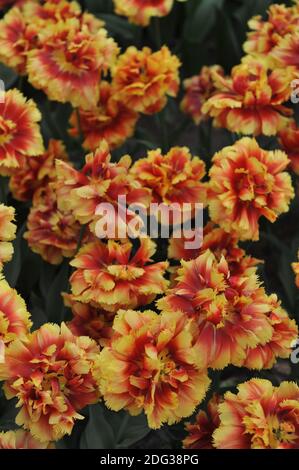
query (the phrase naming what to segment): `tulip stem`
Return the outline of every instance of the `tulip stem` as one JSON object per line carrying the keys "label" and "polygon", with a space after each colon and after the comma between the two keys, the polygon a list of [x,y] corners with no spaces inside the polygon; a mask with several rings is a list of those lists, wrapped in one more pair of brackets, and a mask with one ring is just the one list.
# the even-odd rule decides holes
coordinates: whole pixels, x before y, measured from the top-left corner
{"label": "tulip stem", "polygon": [[162,38],[161,33],[160,22],[159,18],[155,18],[155,16],[152,20],[153,32],[155,43],[157,49],[160,49],[162,45]]}
{"label": "tulip stem", "polygon": [[22,75],[20,75],[18,81],[18,88],[22,93],[23,91],[23,89],[25,81],[25,77]]}
{"label": "tulip stem", "polygon": [[4,176],[0,176],[0,180],[1,196],[0,202],[6,204],[7,202],[7,180]]}
{"label": "tulip stem", "polygon": [[79,108],[77,108],[75,109],[77,122],[79,136],[79,140],[82,145],[84,138],[81,123],[81,119],[80,115]]}
{"label": "tulip stem", "polygon": [[172,143],[173,139],[175,141],[177,141],[184,132],[191,126],[192,122],[189,116],[185,116],[184,118],[178,125],[170,135],[170,139]]}
{"label": "tulip stem", "polygon": [[128,426],[128,421],[129,423],[130,416],[128,412],[126,412],[126,414],[119,428],[116,438],[116,442],[120,442],[122,437],[123,437],[124,432]]}
{"label": "tulip stem", "polygon": [[77,245],[76,249],[76,253],[75,253],[76,255],[79,251],[81,247],[82,241],[84,237],[87,226],[86,224],[84,225],[82,225],[80,231]]}
{"label": "tulip stem", "polygon": [[160,134],[162,151],[166,153],[169,149],[169,143],[165,117],[165,112],[162,111],[162,112],[155,114],[156,125]]}

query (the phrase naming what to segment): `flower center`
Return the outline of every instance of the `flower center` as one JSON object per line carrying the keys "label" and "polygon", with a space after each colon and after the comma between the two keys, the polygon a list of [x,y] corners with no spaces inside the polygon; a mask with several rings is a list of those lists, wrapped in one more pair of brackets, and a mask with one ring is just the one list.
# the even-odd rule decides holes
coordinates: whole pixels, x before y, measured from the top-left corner
{"label": "flower center", "polygon": [[111,266],[107,266],[107,271],[115,278],[119,280],[125,280],[129,281],[132,280],[137,279],[143,275],[144,273],[144,269],[138,267],[126,265],[109,265]]}
{"label": "flower center", "polygon": [[53,385],[55,381],[57,385],[58,384],[59,384],[59,388],[62,392],[64,389],[66,384],[66,380],[65,375],[54,372],[50,372],[46,374],[45,373],[41,386],[42,390],[47,391],[49,391],[53,389]]}
{"label": "flower center", "polygon": [[7,120],[0,116],[0,145],[2,145],[9,142],[12,138],[14,132],[16,128],[16,124],[12,121],[11,120]]}
{"label": "flower center", "polygon": [[171,358],[169,352],[166,350],[162,350],[158,356],[158,358],[160,365],[160,377],[163,376],[161,377],[168,375],[176,368],[176,364],[175,363]]}
{"label": "flower center", "polygon": [[[1,310],[0,313],[0,338],[4,340],[5,343],[8,339],[9,339],[7,334],[9,325],[9,322],[7,318]],[[12,336],[14,336],[13,334]],[[11,339],[13,339],[12,337]]]}
{"label": "flower center", "polygon": [[277,414],[266,416],[264,411],[260,402],[255,401],[246,407],[247,414],[243,419],[246,429],[246,433],[251,434],[252,448],[270,448],[274,449],[279,448],[281,444],[291,444],[298,439],[298,435],[296,431],[296,427],[294,423],[285,416],[280,419]]}
{"label": "flower center", "polygon": [[75,53],[69,53],[66,51],[61,50],[57,49],[58,50],[53,51],[52,55],[53,59],[57,65],[58,65],[61,72],[66,73],[74,74],[79,76],[81,74],[82,70],[71,59],[75,57]]}
{"label": "flower center", "polygon": [[261,198],[271,193],[273,187],[274,181],[273,176],[267,173],[265,167],[253,157],[251,160],[251,164],[255,167],[255,171],[250,170],[243,168],[239,168],[235,170],[236,180],[236,186],[235,188],[239,198],[243,201],[252,201],[257,200],[261,202]]}
{"label": "flower center", "polygon": [[228,318],[230,311],[229,313],[228,303],[224,292],[222,291],[217,292],[211,288],[204,288],[198,292],[194,299],[194,303],[197,309],[198,309],[205,314],[206,320],[214,324],[216,328],[220,328],[225,326],[225,322]]}

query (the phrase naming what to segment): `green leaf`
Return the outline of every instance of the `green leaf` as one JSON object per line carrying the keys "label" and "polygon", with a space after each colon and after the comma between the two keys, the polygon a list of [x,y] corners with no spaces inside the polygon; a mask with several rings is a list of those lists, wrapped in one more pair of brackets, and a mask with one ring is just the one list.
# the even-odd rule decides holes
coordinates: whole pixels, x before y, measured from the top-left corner
{"label": "green leaf", "polygon": [[8,195],[9,193],[9,179],[5,177],[1,176],[0,177],[0,202],[6,204]]}
{"label": "green leaf", "polygon": [[150,431],[149,427],[148,427],[146,418],[143,414],[138,416],[131,416],[127,413],[123,418],[123,423],[119,429],[118,434],[116,439],[117,443],[117,448],[123,449],[127,448],[131,446],[146,436]]}
{"label": "green leaf", "polygon": [[41,271],[40,280],[39,284],[40,290],[44,298],[46,298],[48,294],[50,286],[52,283],[57,273],[57,266],[51,265],[51,264],[44,261],[42,263]]}
{"label": "green leaf", "polygon": [[46,298],[46,316],[49,322],[54,322],[61,323],[64,319],[64,315],[66,310],[62,299],[61,292],[68,290],[69,269],[69,265],[68,260],[64,260],[60,267],[58,272],[47,293]]}
{"label": "green leaf", "polygon": [[4,274],[7,281],[11,287],[15,287],[21,270],[22,264],[22,258],[23,250],[26,249],[26,243],[23,239],[24,232],[26,231],[26,223],[24,223],[18,231],[15,239],[13,242],[14,249],[14,253],[11,262],[4,264]]}
{"label": "green leaf", "polygon": [[18,288],[21,287],[22,292],[31,292],[34,287],[38,284],[40,278],[40,274],[42,262],[42,258],[38,255],[32,252],[30,248],[26,244],[26,242],[22,241],[22,247],[21,249],[22,253],[22,257],[21,270],[18,279]]}
{"label": "green leaf", "polygon": [[1,63],[0,64],[0,79],[3,80],[5,86],[5,90],[7,90],[14,86],[18,78],[18,75],[10,68]]}
{"label": "green leaf", "polygon": [[84,3],[85,5],[85,9],[92,13],[103,12],[108,13],[112,13],[114,9],[112,0],[85,0]]}
{"label": "green leaf", "polygon": [[292,270],[291,263],[295,260],[290,252],[286,250],[281,255],[279,261],[279,265],[278,276],[282,285],[284,289],[286,299],[288,303],[287,307],[290,314],[294,310],[296,299],[297,293],[297,289],[294,278],[294,274]]}
{"label": "green leaf", "polygon": [[44,303],[42,299],[34,292],[32,292],[30,296],[30,307],[31,319],[33,323],[33,327],[32,330],[35,330],[41,327],[42,325],[48,321],[44,310]]}
{"label": "green leaf", "polygon": [[89,415],[88,422],[83,433],[82,434],[80,442],[80,449],[111,449],[115,448],[115,439],[112,427],[106,419],[103,406],[100,403],[95,405],[89,406]]}
{"label": "green leaf", "polygon": [[217,16],[218,12],[223,6],[223,0],[197,0],[192,2],[191,0],[188,6],[188,10],[187,19],[184,26],[184,30],[183,34],[184,38],[190,42],[201,43],[216,24]]}
{"label": "green leaf", "polygon": [[3,406],[1,406],[0,417],[0,432],[3,431],[13,430],[17,428],[18,427],[15,423],[15,418],[19,411],[16,407],[16,401],[18,401],[14,399],[8,401],[3,397],[5,401],[3,402]]}
{"label": "green leaf", "polygon": [[220,10],[218,18],[218,23],[217,32],[219,48],[218,51],[219,57],[219,61],[228,70],[232,68],[235,64],[240,62],[243,54],[242,47],[242,42],[233,25],[232,19],[225,10]]}
{"label": "green leaf", "polygon": [[105,21],[105,26],[109,34],[117,39],[121,39],[122,38],[129,42],[133,43],[140,39],[142,29],[136,25],[129,23],[127,19],[123,17],[117,16],[110,14],[104,14],[102,13],[97,15],[97,17]]}
{"label": "green leaf", "polygon": [[88,423],[81,437],[80,448],[94,448],[98,449],[111,448],[109,449],[115,448],[122,449],[130,447],[143,438],[150,432],[145,415],[131,416],[126,411],[114,412],[109,410],[102,404],[89,406],[89,418]]}
{"label": "green leaf", "polygon": [[[265,18],[267,18],[267,11],[272,2],[271,0],[253,0],[238,2],[239,4],[237,6],[235,0],[226,0],[228,6],[232,12],[234,17],[241,23],[247,27],[247,23],[250,18],[257,15],[261,15]],[[278,1],[274,3],[279,3]]]}

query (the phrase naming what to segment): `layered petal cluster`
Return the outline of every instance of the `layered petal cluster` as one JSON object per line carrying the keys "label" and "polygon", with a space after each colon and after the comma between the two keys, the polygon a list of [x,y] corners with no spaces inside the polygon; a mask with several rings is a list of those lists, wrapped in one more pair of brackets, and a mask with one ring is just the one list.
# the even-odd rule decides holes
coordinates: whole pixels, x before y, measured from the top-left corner
{"label": "layered petal cluster", "polygon": [[290,166],[293,171],[299,176],[299,129],[296,124],[295,120],[290,120],[288,126],[282,129],[278,134],[280,144],[283,150],[287,153],[290,160]]}
{"label": "layered petal cluster", "polygon": [[[70,19],[76,19],[83,29],[86,28],[90,33],[95,34],[106,25],[104,22],[92,14],[87,11],[82,12],[81,6],[77,1],[73,0],[70,2],[67,0],[44,0],[41,2],[38,0],[25,0],[22,4],[22,12],[26,20],[29,25],[33,23],[33,22],[40,32],[50,24],[54,25],[60,23],[62,23]],[[43,47],[38,38],[38,47]]]}
{"label": "layered petal cluster", "polygon": [[269,369],[273,367],[278,357],[279,358],[288,359],[292,352],[292,347],[298,337],[298,328],[295,320],[291,320],[285,310],[281,307],[281,303],[278,300],[276,294],[268,295],[268,311],[265,313],[272,328],[272,338],[265,344],[260,344],[253,348],[249,347],[246,353],[246,357],[242,365],[250,369]]}
{"label": "layered petal cluster", "polygon": [[248,23],[249,27],[252,31],[248,33],[246,41],[243,46],[244,50],[247,54],[253,54],[259,57],[259,56],[266,57],[273,49],[277,45],[278,45],[284,36],[295,31],[299,24],[299,11],[294,8],[289,8],[282,4],[274,4],[269,6],[268,17],[266,21],[259,15],[252,18]]}
{"label": "layered petal cluster", "polygon": [[19,429],[15,431],[0,432],[0,449],[44,449],[53,448],[53,446],[46,442],[41,442],[35,438],[27,431],[21,430],[23,429]]}
{"label": "layered petal cluster", "polygon": [[164,203],[168,205],[173,203],[177,203],[181,205],[185,203],[204,203],[206,198],[206,184],[201,181],[205,175],[205,163],[198,157],[193,157],[187,147],[172,147],[167,154],[163,155],[160,149],[149,151],[146,158],[142,158],[136,161],[131,170],[131,174],[140,182],[142,186],[151,190],[152,196],[152,201],[156,203]]}
{"label": "layered petal cluster", "polygon": [[83,147],[91,151],[95,151],[100,146],[102,141],[106,140],[110,148],[113,149],[123,144],[125,140],[132,136],[134,132],[136,123],[139,116],[134,110],[127,107],[121,102],[116,100],[110,83],[104,80],[99,83],[99,101],[96,107],[90,110],[79,109],[79,115],[75,112],[71,115],[70,122],[71,126],[70,135],[77,137],[83,132]]}
{"label": "layered petal cluster", "polygon": [[187,423],[185,427],[188,434],[183,441],[183,447],[186,449],[212,449],[213,447],[212,437],[215,430],[220,424],[218,405],[224,400],[218,395],[214,394],[207,404],[207,411],[200,410],[196,416],[194,423]]}
{"label": "layered petal cluster", "polygon": [[13,253],[13,246],[11,242],[15,238],[16,230],[16,226],[13,221],[15,217],[15,208],[6,206],[4,204],[0,204],[0,269],[2,268],[4,263],[10,261],[12,257]]}
{"label": "layered petal cluster", "polygon": [[6,363],[0,367],[0,378],[5,381],[4,388],[5,394],[8,399],[16,397],[18,401],[17,406],[20,410],[16,418],[16,423],[29,430],[33,437],[42,442],[56,441],[72,431],[75,421],[84,418],[77,412],[88,405],[97,402],[99,395],[98,389],[92,372],[95,361],[99,353],[99,348],[93,340],[85,336],[78,337],[72,334],[64,323],[60,326],[48,323],[43,325],[36,331],[26,337],[17,339],[6,348]]}
{"label": "layered petal cluster", "polygon": [[250,58],[239,65],[235,66],[232,70],[230,77],[224,77],[219,74],[214,74],[217,90],[211,98],[207,100],[202,109],[203,112],[214,118],[214,126],[225,128],[232,132],[236,132],[247,135],[258,135],[263,134],[268,136],[274,135],[285,126],[292,111],[282,104],[289,99],[291,92],[290,84],[293,78],[293,71],[291,67],[272,70],[260,61]]}
{"label": "layered petal cluster", "polygon": [[[277,60],[280,67],[290,67],[294,68],[294,77],[292,78],[298,77],[299,67],[299,60],[298,55],[299,45],[299,41],[298,24],[296,31],[291,34],[286,35],[273,50],[271,54]],[[299,16],[299,9],[298,11],[298,18]]]}
{"label": "layered petal cluster", "polygon": [[153,263],[151,258],[157,249],[154,242],[147,238],[142,238],[138,250],[133,254],[133,244],[129,241],[120,241],[108,240],[107,244],[98,240],[84,245],[70,264],[76,269],[70,278],[71,287],[75,300],[85,303],[90,303],[99,308],[112,312],[116,312],[121,308],[136,308],[142,305],[150,304],[158,294],[164,293],[169,282],[163,277],[168,266],[168,262]]}
{"label": "layered petal cluster", "polygon": [[149,24],[152,17],[163,17],[167,15],[171,11],[173,4],[174,0],[113,0],[114,5],[116,14],[127,16],[130,22],[143,26],[147,26]]}
{"label": "layered petal cluster", "polygon": [[14,198],[21,201],[27,201],[32,199],[35,191],[46,186],[50,182],[54,182],[56,177],[55,160],[56,159],[67,161],[68,159],[64,144],[60,140],[50,139],[47,150],[37,158],[33,158],[22,161],[21,166],[11,171],[9,183],[9,187]]}
{"label": "layered petal cluster", "polygon": [[185,315],[178,312],[165,313],[158,315],[152,311],[139,312],[130,310],[126,311],[121,310],[116,317],[113,325],[114,333],[110,345],[102,350],[95,366],[95,372],[99,378],[99,386],[107,406],[115,411],[126,409],[134,416],[144,411],[147,417],[149,426],[155,429],[161,427],[163,423],[173,424],[190,415],[205,396],[209,383],[206,371],[198,368],[196,353],[193,346],[195,340],[196,324]]}
{"label": "layered petal cluster", "polygon": [[290,175],[284,171],[290,162],[286,154],[280,150],[268,151],[261,149],[255,139],[243,138],[231,146],[224,148],[213,157],[213,164],[209,172],[210,178],[208,196],[210,215],[211,219],[222,227],[227,232],[235,232],[241,240],[251,239],[259,240],[259,227],[258,223],[261,216],[266,217],[269,221],[274,222],[280,214],[288,211],[290,201],[294,196]]}
{"label": "layered petal cluster", "polygon": [[24,235],[32,251],[39,254],[44,260],[52,264],[59,264],[63,261],[63,257],[72,257],[76,252],[81,226],[75,219],[72,213],[68,211],[64,211],[58,208],[57,202],[56,192],[53,183],[41,188],[35,192],[34,199],[27,221],[27,230]]}
{"label": "layered petal cluster", "polygon": [[224,75],[224,71],[222,67],[218,65],[212,66],[205,66],[200,70],[199,74],[187,79],[183,81],[184,92],[184,96],[181,104],[181,108],[183,112],[191,116],[197,126],[203,120],[208,117],[203,113],[202,108],[204,104],[213,94],[216,90],[215,84],[213,78],[213,74],[216,73],[220,75]]}
{"label": "layered petal cluster", "polygon": [[57,185],[58,205],[61,210],[71,210],[75,218],[82,224],[95,222],[100,218],[96,213],[97,206],[101,203],[109,203],[114,205],[116,210],[119,196],[125,196],[127,204],[136,203],[142,203],[147,207],[150,200],[150,191],[142,187],[138,181],[132,176],[128,174],[131,163],[131,159],[128,155],[123,157],[116,163],[112,163],[108,145],[106,141],[102,141],[100,147],[92,154],[87,155],[85,164],[80,172],[74,169],[69,164],[59,160],[56,163],[58,183]]}
{"label": "layered petal cluster", "polygon": [[40,132],[39,123],[41,115],[34,101],[26,99],[20,91],[16,89],[11,89],[5,93],[5,99],[4,103],[0,103],[0,171],[3,173],[8,172],[12,169],[20,166],[23,160],[32,157],[36,157],[44,152],[42,137]]}
{"label": "layered petal cluster", "polygon": [[227,392],[224,396],[224,401],[218,407],[220,414],[220,424],[214,433],[214,446],[219,449],[299,449],[299,386],[292,382],[282,382],[278,387],[274,387],[270,381],[261,379],[253,379],[239,385],[237,394]]}
{"label": "layered petal cluster", "polygon": [[24,75],[26,74],[27,56],[28,52],[38,46],[37,36],[39,30],[38,25],[34,22],[29,22],[29,18],[27,18],[23,9],[18,7],[12,7],[0,22],[0,58],[1,62],[14,69],[15,69],[18,74]]}
{"label": "layered petal cluster", "polygon": [[238,243],[239,239],[235,232],[227,233],[221,228],[217,226],[212,222],[208,222],[203,229],[203,237],[201,247],[189,249],[187,243],[194,242],[197,231],[190,232],[190,236],[178,237],[173,236],[169,241],[168,252],[168,257],[177,260],[187,260],[195,259],[201,254],[209,249],[220,262],[221,256],[224,256],[229,265],[230,273],[235,275],[244,272],[249,273],[249,269],[253,268],[262,261],[254,258],[246,254],[245,250],[239,247]]}
{"label": "layered petal cluster", "polygon": [[[157,301],[157,305],[160,310],[168,312],[179,311],[196,320],[199,328],[196,343],[199,348],[201,365],[218,369],[225,368],[229,363],[238,366],[243,365],[250,351],[257,347],[266,345],[271,351],[271,365],[278,356],[286,357],[291,351],[291,343],[296,339],[297,331],[295,323],[287,318],[283,324],[285,314],[280,313],[282,318],[278,318],[281,308],[276,299],[269,297],[261,286],[255,273],[236,275],[231,275],[224,257],[218,261],[211,251],[207,250],[196,259],[189,261],[181,261],[181,267],[178,271],[177,282],[175,286],[169,290],[166,296]],[[259,356],[254,358],[251,362],[251,367],[258,368],[266,365],[268,358],[264,358],[262,349]],[[279,327],[283,328],[281,338],[279,336]],[[279,324],[276,329],[276,317]],[[262,358],[265,363],[261,364]]]}
{"label": "layered petal cluster", "polygon": [[82,28],[86,27],[90,33],[95,34],[106,25],[104,22],[92,14],[87,11],[82,11],[80,4],[74,0],[70,2],[67,0],[43,0],[42,5],[39,0],[31,1],[33,0],[28,0],[28,3],[24,3],[23,10],[30,23],[34,17],[34,21],[38,26],[39,30],[42,30],[50,24],[56,24],[60,22],[66,21],[69,19],[76,19],[80,24]]}
{"label": "layered petal cluster", "polygon": [[[65,21],[69,19],[77,19],[83,24],[89,25],[90,19],[92,17],[97,29],[103,25],[103,22],[94,17],[88,13],[82,13],[80,5],[77,1],[73,0],[70,2],[67,0],[44,0],[41,2],[38,0],[34,1],[30,0],[23,5],[24,16],[29,20],[34,18],[34,21],[38,26],[40,30],[49,24],[49,23],[56,24],[61,21]],[[92,27],[90,31],[94,31]]]}
{"label": "layered petal cluster", "polygon": [[103,27],[95,33],[91,32],[87,25],[74,17],[54,24],[49,24],[39,32],[40,47],[29,52],[28,57],[27,69],[29,80],[33,86],[44,91],[50,99],[65,103],[69,102],[75,107],[81,107],[85,109],[89,109],[97,105],[99,98],[99,90],[98,83],[103,75],[114,62],[118,53],[118,48],[113,39],[107,37],[107,32]]}
{"label": "layered petal cluster", "polygon": [[25,302],[21,296],[13,289],[8,284],[4,279],[0,279],[0,357],[5,359],[5,347],[15,339],[21,337],[26,336],[29,332],[32,325],[29,312],[27,310]]}
{"label": "layered petal cluster", "polygon": [[165,105],[167,100],[167,96],[176,96],[179,88],[179,77],[178,70],[181,64],[179,60],[176,56],[171,54],[170,50],[165,46],[153,53],[147,46],[140,50],[131,45],[118,59],[112,70],[112,84],[115,98],[123,103],[129,108],[141,113],[150,114],[159,112]]}
{"label": "layered petal cluster", "polygon": [[95,33],[103,26],[103,22],[92,15],[88,13],[82,13],[80,5],[75,1],[69,2],[66,0],[47,0],[42,4],[35,0],[26,0],[24,1],[14,2],[15,6],[8,11],[0,22],[0,59],[8,66],[15,69],[19,74],[23,75],[27,74],[27,57],[29,52],[38,49],[43,46],[40,39],[40,32],[50,25],[56,25],[69,19],[76,19],[82,26],[86,26],[90,32]]}
{"label": "layered petal cluster", "polygon": [[72,309],[73,319],[67,324],[72,333],[78,336],[88,336],[96,341],[101,346],[107,345],[112,334],[112,325],[115,314],[93,306],[90,304],[83,303],[76,300],[72,294],[63,293],[64,304]]}

